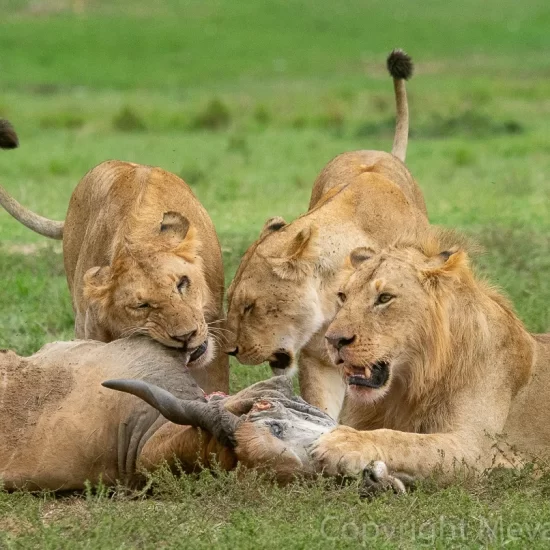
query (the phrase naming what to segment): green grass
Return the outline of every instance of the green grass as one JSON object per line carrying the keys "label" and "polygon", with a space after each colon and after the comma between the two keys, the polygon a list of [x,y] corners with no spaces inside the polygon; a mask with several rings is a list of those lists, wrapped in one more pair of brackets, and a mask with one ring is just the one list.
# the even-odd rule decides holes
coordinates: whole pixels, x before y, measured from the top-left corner
{"label": "green grass", "polygon": [[154,478],[149,496],[129,496],[119,492],[91,491],[82,497],[55,498],[50,495],[0,494],[0,545],[7,547],[59,549],[65,547],[102,548],[210,548],[214,547],[247,549],[264,548],[419,548],[477,547],[547,548],[550,535],[548,492],[549,479],[534,482],[527,477],[509,472],[498,472],[485,479],[482,486],[464,483],[442,490],[426,482],[411,496],[383,495],[371,501],[359,498],[357,484],[340,487],[329,481],[310,484],[298,483],[281,489],[254,474],[214,476],[206,472],[202,476],[177,479],[168,473],[162,472]]}
{"label": "green grass", "polygon": [[[418,69],[409,86],[412,131],[407,163],[422,188],[432,222],[463,230],[483,244],[487,253],[475,260],[480,270],[512,297],[521,318],[532,331],[550,330],[550,130],[550,59],[547,54],[550,8],[545,1],[514,2],[507,0],[445,2],[410,0],[337,3],[289,0],[123,2],[51,0],[42,3],[0,0],[0,115],[13,121],[20,135],[21,149],[0,154],[0,180],[21,202],[46,216],[63,219],[72,189],[89,168],[111,157],[163,166],[186,179],[210,213],[219,232],[229,282],[247,245],[257,236],[266,218],[279,214],[290,220],[306,209],[312,182],[325,163],[339,152],[361,148],[389,149],[392,138],[394,110],[391,81],[385,74],[384,59],[391,47],[402,46],[414,56]],[[152,497],[132,499],[120,493],[64,498],[0,493],[0,546],[57,548],[72,545],[92,548],[209,546],[238,547],[341,547],[481,546],[544,547],[550,534],[549,480],[508,473],[442,490],[428,484],[407,497],[360,501],[355,487],[336,488],[330,484],[297,484],[283,490],[252,476],[203,475],[198,479],[157,476]],[[0,345],[28,355],[48,341],[72,337],[72,314],[59,245],[37,236],[0,211]],[[268,375],[268,369],[232,365],[231,385],[234,391]]]}

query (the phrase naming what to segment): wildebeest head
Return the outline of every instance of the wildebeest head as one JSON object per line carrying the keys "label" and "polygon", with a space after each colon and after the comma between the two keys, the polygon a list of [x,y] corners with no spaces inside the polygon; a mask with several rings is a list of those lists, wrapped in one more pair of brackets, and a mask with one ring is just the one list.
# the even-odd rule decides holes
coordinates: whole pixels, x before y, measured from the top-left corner
{"label": "wildebeest head", "polygon": [[158,410],[162,415],[173,423],[198,427],[210,433],[223,444],[234,449],[240,461],[247,466],[275,472],[277,479],[283,483],[298,475],[314,474],[316,469],[309,456],[308,448],[316,439],[336,426],[335,421],[329,416],[293,394],[291,378],[279,376],[255,384],[230,397],[214,396],[208,400],[183,400],[177,398],[169,392],[142,380],[111,380],[103,382],[103,386],[136,395]]}

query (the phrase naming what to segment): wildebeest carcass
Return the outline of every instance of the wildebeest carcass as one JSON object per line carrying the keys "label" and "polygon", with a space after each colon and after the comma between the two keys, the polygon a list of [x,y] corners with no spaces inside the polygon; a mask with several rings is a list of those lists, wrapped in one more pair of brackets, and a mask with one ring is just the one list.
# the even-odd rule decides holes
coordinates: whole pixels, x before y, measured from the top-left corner
{"label": "wildebeest carcass", "polygon": [[248,467],[272,471],[279,482],[286,482],[300,475],[316,475],[319,469],[309,456],[308,447],[322,434],[334,428],[336,424],[330,417],[294,395],[290,378],[280,376],[258,383],[230,397],[216,394],[208,398],[192,378],[186,366],[188,357],[179,350],[167,348],[146,337],[139,336],[106,343],[91,341],[58,342],[47,345],[31,357],[22,357],[9,350],[0,351],[0,478],[7,489],[79,490],[85,487],[86,482],[111,485],[117,482],[135,488],[144,482],[143,472],[153,470],[164,464],[175,465],[186,472],[214,465],[225,470],[233,469],[239,461]]}

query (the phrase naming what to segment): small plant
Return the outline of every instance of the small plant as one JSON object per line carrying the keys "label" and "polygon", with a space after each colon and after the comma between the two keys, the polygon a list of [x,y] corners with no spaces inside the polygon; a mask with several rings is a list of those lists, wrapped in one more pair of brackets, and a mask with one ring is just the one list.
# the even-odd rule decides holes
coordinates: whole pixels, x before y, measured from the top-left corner
{"label": "small plant", "polygon": [[339,131],[341,131],[345,124],[345,116],[342,110],[337,106],[332,105],[318,119],[319,125],[323,128]]}
{"label": "small plant", "polygon": [[146,130],[146,126],[144,122],[134,110],[127,106],[124,106],[121,110],[113,119],[113,126],[115,130],[126,132],[137,132]]}
{"label": "small plant", "polygon": [[218,130],[229,126],[231,119],[231,115],[229,110],[225,103],[214,97],[206,106],[203,111],[198,113],[193,120],[192,127],[196,129]]}
{"label": "small plant", "polygon": [[456,166],[468,166],[474,164],[476,160],[474,153],[470,149],[464,148],[460,148],[455,151],[454,156],[454,162]]}
{"label": "small plant", "polygon": [[256,122],[263,126],[268,126],[271,121],[271,115],[267,108],[263,105],[258,105],[254,112],[254,118]]}
{"label": "small plant", "polygon": [[306,127],[308,122],[306,118],[303,116],[297,115],[292,121],[291,126],[296,129],[302,129]]}

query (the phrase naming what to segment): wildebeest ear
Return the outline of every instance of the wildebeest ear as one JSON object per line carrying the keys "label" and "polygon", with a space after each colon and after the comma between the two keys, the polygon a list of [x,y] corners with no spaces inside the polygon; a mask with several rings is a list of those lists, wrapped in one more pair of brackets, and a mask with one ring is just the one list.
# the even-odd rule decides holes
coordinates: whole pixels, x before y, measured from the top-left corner
{"label": "wildebeest ear", "polygon": [[354,269],[359,269],[360,265],[374,256],[378,253],[371,247],[359,247],[350,252],[349,260],[351,264]]}
{"label": "wildebeest ear", "polygon": [[112,272],[111,268],[108,266],[101,267],[97,266],[87,270],[83,277],[84,289],[84,296],[91,302],[101,302],[105,300],[110,289],[112,280],[111,278]]}
{"label": "wildebeest ear", "polygon": [[186,217],[179,213],[172,211],[164,213],[162,221],[160,225],[160,233],[168,237],[177,239],[180,241],[184,240],[188,232],[190,225],[190,223]]}
{"label": "wildebeest ear", "polygon": [[268,234],[279,230],[286,226],[287,222],[281,217],[276,216],[271,218],[266,221],[260,235],[260,239],[261,238]]}

